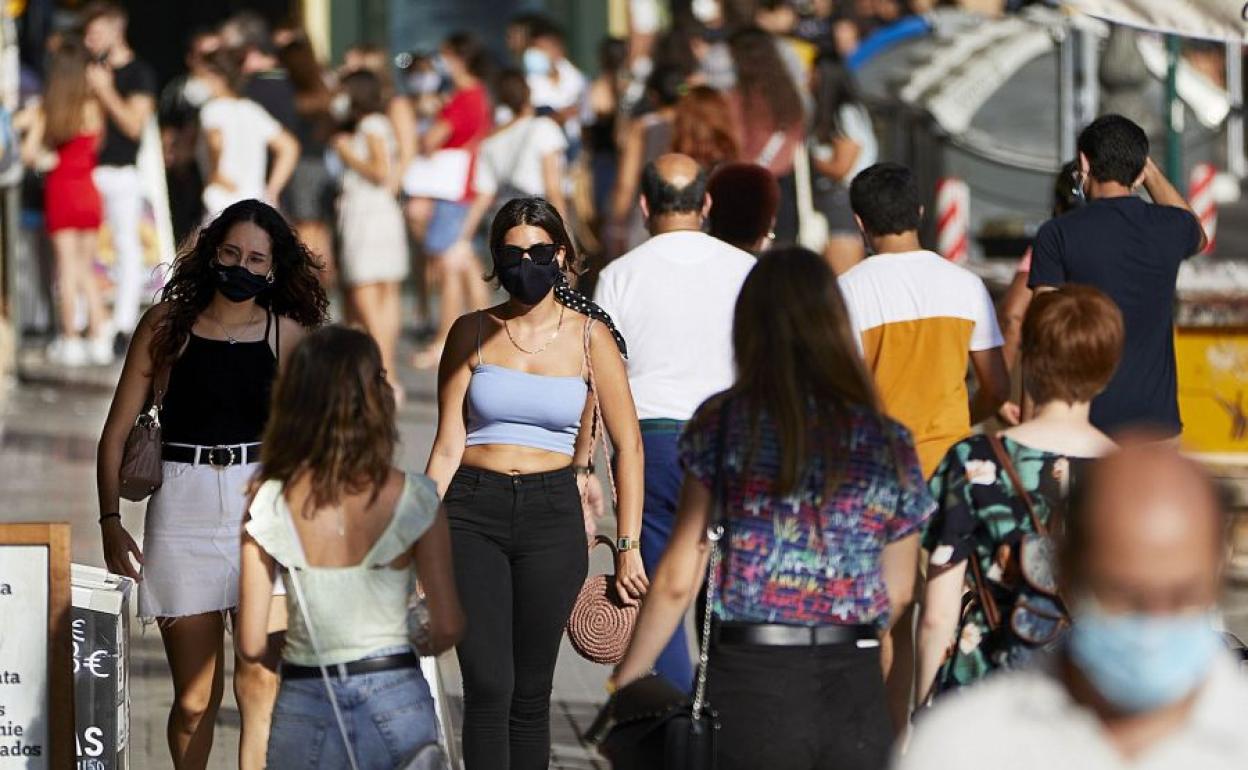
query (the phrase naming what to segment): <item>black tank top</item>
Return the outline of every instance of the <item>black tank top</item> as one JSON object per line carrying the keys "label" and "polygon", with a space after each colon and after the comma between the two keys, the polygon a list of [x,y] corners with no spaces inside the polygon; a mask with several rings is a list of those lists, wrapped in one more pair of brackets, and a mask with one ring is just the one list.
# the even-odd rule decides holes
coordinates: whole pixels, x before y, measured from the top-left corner
{"label": "black tank top", "polygon": [[[277,359],[267,343],[274,316],[270,313],[267,318],[264,337],[261,341],[232,343],[227,340],[211,340],[191,334],[185,349],[171,368],[168,389],[161,412],[163,442],[209,446],[259,442],[267,420],[271,387],[277,371]],[[280,351],[280,333],[276,336],[275,343]]]}

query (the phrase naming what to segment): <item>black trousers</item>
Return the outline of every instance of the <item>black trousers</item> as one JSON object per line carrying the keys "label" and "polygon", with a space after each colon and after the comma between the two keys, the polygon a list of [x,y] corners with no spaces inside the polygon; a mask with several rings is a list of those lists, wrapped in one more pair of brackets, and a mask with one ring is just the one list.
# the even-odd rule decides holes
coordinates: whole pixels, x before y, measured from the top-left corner
{"label": "black trousers", "polygon": [[464,687],[463,753],[467,770],[545,770],[549,765],[550,741],[549,713],[554,671],[563,630],[587,572],[588,552],[575,473],[569,469],[549,473],[514,476],[463,466],[456,473],[443,499],[450,525],[457,590],[468,622],[465,635],[457,647]]}
{"label": "black trousers", "polygon": [[861,649],[850,643],[815,647],[784,647],[714,644],[709,656],[707,698],[720,716],[716,770],[881,770],[887,766],[894,734],[888,712],[878,647]]}

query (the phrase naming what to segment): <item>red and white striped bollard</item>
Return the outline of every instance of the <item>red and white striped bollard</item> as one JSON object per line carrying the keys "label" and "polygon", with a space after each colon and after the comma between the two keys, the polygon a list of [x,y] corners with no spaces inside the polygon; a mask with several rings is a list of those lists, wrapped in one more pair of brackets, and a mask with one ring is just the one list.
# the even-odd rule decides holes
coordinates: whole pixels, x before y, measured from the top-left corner
{"label": "red and white striped bollard", "polygon": [[939,179],[936,188],[937,229],[937,249],[946,259],[959,264],[966,262],[969,257],[970,221],[969,217],[970,197],[969,187],[964,180],[951,177]]}
{"label": "red and white striped bollard", "polygon": [[1199,163],[1192,168],[1189,177],[1189,201],[1208,238],[1208,244],[1201,253],[1208,254],[1214,249],[1217,223],[1217,208],[1213,190],[1217,172],[1216,168],[1211,163]]}

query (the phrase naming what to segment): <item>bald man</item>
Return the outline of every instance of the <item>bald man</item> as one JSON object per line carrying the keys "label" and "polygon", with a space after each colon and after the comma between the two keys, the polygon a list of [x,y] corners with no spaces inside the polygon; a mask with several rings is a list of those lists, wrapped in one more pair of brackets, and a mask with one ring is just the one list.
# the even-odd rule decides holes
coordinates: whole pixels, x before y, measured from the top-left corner
{"label": "bald man", "polygon": [[1099,768],[1143,770],[1225,770],[1248,768],[1248,683],[1215,627],[1227,545],[1225,514],[1209,480],[1196,465],[1163,447],[1139,445],[1119,452],[1097,463],[1073,498],[1062,551],[1062,584],[1075,621],[1059,654],[1034,669],[1000,674],[937,706],[931,714],[920,719],[907,753],[896,761],[896,770],[1037,770]]}
{"label": "bald man", "polygon": [[[646,166],[642,173],[640,205],[652,238],[609,264],[600,275],[594,298],[612,317],[629,345],[628,374],[641,425],[645,455],[645,493],[640,548],[648,573],[653,574],[670,537],[682,475],[676,443],[685,422],[705,399],[731,386],[734,378],[731,330],[736,297],[755,260],[750,254],[702,232],[702,225],[711,205],[706,174],[690,156],[667,153]],[[691,689],[693,669],[686,636],[682,625],[659,658],[655,668],[679,688]],[[624,542],[619,547],[636,547],[636,542]]]}

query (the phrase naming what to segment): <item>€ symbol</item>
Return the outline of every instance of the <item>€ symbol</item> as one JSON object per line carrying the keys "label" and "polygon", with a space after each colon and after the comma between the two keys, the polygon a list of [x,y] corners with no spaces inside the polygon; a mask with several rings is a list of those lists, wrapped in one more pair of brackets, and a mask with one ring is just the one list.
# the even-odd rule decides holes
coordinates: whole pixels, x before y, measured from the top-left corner
{"label": "\u20ac symbol", "polygon": [[92,674],[95,678],[108,678],[108,672],[101,672],[98,667],[102,665],[102,658],[106,657],[108,653],[107,650],[97,650],[87,657],[83,664]]}

